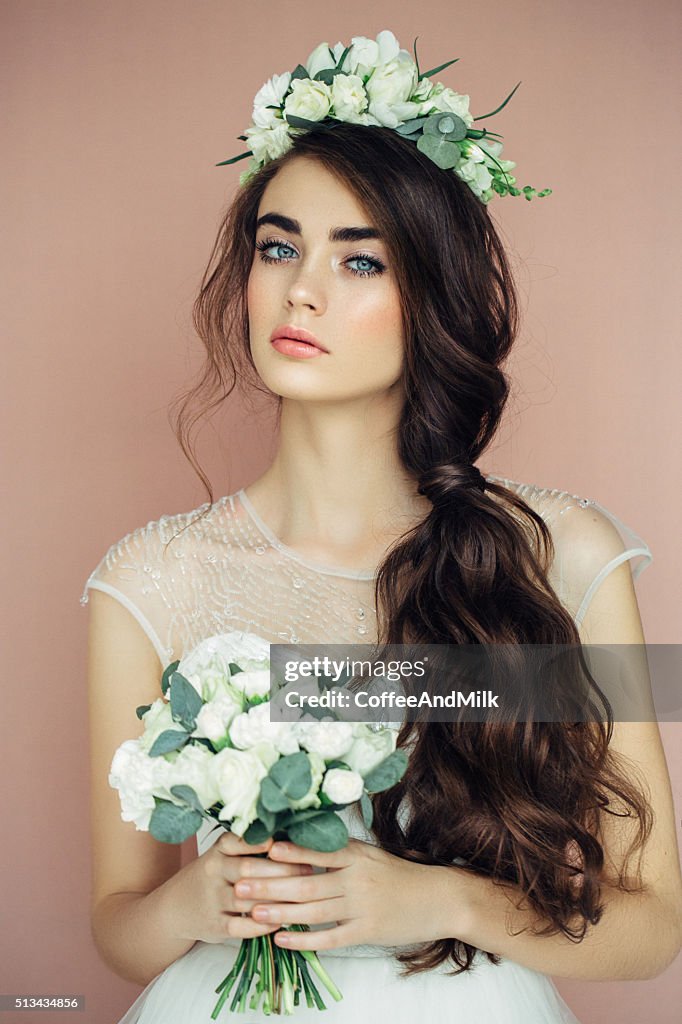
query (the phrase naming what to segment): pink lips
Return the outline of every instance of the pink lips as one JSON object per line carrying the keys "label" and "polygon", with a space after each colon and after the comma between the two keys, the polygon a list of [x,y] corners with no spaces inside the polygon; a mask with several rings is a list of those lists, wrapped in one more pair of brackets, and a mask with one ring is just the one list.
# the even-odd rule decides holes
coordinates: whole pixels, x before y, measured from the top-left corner
{"label": "pink lips", "polygon": [[273,330],[270,340],[274,348],[283,354],[300,358],[311,358],[328,352],[313,335],[304,329],[289,325],[280,325]]}

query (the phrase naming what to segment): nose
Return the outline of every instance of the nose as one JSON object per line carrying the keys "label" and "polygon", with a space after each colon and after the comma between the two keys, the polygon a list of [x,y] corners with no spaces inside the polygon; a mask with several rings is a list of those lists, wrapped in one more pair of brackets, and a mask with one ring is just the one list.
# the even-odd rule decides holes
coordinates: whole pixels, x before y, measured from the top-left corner
{"label": "nose", "polygon": [[304,306],[319,312],[323,311],[325,303],[324,291],[318,276],[316,277],[310,270],[301,267],[291,280],[286,295],[286,301],[288,309]]}

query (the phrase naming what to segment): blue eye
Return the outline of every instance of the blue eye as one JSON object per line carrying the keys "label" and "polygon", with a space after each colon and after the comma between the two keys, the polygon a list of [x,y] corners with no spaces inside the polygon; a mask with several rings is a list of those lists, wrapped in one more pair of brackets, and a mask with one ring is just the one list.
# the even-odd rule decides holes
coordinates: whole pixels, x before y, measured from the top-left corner
{"label": "blue eye", "polygon": [[[367,270],[358,270],[349,266],[350,272],[359,277],[378,276],[386,269],[382,261],[366,254],[358,254],[347,259],[344,263],[358,262],[368,264],[373,269]],[[287,257],[274,257],[267,254],[267,250],[272,248],[281,249],[287,249],[291,252],[295,252],[293,247],[276,239],[266,239],[256,243],[256,248],[260,254],[260,258],[264,263],[275,264],[289,262]]]}

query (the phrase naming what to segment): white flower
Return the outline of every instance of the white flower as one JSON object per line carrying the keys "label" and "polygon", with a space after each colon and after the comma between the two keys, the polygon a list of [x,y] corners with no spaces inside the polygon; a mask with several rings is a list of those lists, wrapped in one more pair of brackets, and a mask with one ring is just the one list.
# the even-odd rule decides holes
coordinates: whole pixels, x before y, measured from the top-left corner
{"label": "white flower", "polygon": [[242,712],[242,699],[236,694],[226,693],[220,695],[213,700],[204,704],[197,714],[195,728],[192,733],[193,736],[206,738],[214,742],[219,741],[225,737],[229,725],[236,716]]}
{"label": "white flower", "polygon": [[287,152],[293,144],[289,126],[286,122],[282,121],[272,128],[264,129],[256,127],[248,127],[244,133],[248,139],[249,148],[259,165],[264,163],[271,159],[275,159]]}
{"label": "white flower", "polygon": [[351,747],[354,741],[354,729],[352,723],[337,721],[319,721],[314,723],[302,722],[295,723],[295,728],[298,741],[302,747],[310,752],[314,752],[320,755],[326,760],[341,758]]}
{"label": "white flower", "polygon": [[241,749],[248,749],[263,741],[270,743],[283,755],[295,753],[299,750],[298,742],[293,723],[271,721],[269,702],[264,702],[253,707],[237,716],[230,725],[229,733],[232,744]]}
{"label": "white flower", "polygon": [[361,775],[355,771],[333,768],[326,772],[321,790],[333,803],[342,804],[349,804],[361,798],[364,787],[364,781]]}
{"label": "white flower", "polygon": [[212,763],[215,755],[201,745],[186,744],[179,752],[171,767],[171,780],[170,785],[186,785],[191,787],[196,793],[201,804],[204,809],[211,807],[219,798],[218,788],[212,770]]}
{"label": "white flower", "polygon": [[211,700],[220,693],[229,692],[231,688],[229,664],[232,662],[245,669],[250,661],[269,659],[269,644],[256,635],[240,631],[233,631],[227,633],[210,636],[202,641],[181,659],[177,669],[197,690],[204,700]]}
{"label": "white flower", "polygon": [[268,770],[262,760],[254,753],[250,751],[226,748],[212,756],[211,769],[218,793],[218,800],[224,804],[218,815],[221,820],[231,821],[231,831],[241,837],[257,816],[256,807],[260,792],[260,783]]}
{"label": "white flower", "polygon": [[258,127],[263,128],[271,127],[281,119],[281,115],[278,110],[266,109],[272,105],[280,107],[290,84],[291,76],[290,71],[280,75],[275,75],[261,87],[254,98],[252,122]]}
{"label": "white flower", "polygon": [[331,88],[333,109],[336,116],[342,120],[357,123],[359,115],[366,110],[368,101],[362,80],[359,76],[352,74],[348,75],[340,74],[334,77]]}
{"label": "white flower", "polygon": [[457,165],[455,168],[456,173],[468,184],[479,198],[490,188],[492,181],[492,177],[486,165],[482,162],[475,162],[472,158]]}
{"label": "white flower", "polygon": [[311,772],[311,785],[307,793],[299,799],[290,801],[292,809],[297,810],[301,810],[311,807],[318,807],[322,804],[319,795],[319,789],[326,767],[324,759],[313,751],[307,754]]}
{"label": "white flower", "polygon": [[397,735],[393,729],[385,729],[376,732],[372,730],[365,724],[361,723],[355,727],[355,737],[354,742],[350,749],[344,756],[343,760],[355,771],[359,773],[364,777],[394,751],[396,745]]}
{"label": "white flower", "polygon": [[118,790],[122,809],[122,820],[135,823],[137,830],[148,831],[150,819],[155,807],[155,796],[164,799],[172,799],[168,789],[173,785],[172,777],[173,765],[162,756],[151,758],[141,749],[139,740],[126,740],[116,751],[112,760],[108,780],[111,787]]}
{"label": "white flower", "polygon": [[163,698],[157,698],[142,718],[145,731],[139,739],[140,749],[146,753],[150,750],[158,736],[166,730],[181,730],[182,727],[173,720],[169,702]]}
{"label": "white flower", "polygon": [[422,113],[435,112],[453,112],[462,119],[469,128],[473,124],[474,120],[469,110],[469,96],[465,94],[460,94],[440,83],[436,83],[427,99],[422,104]]}
{"label": "white flower", "polygon": [[376,68],[366,84],[366,89],[371,101],[382,102],[392,104],[408,101],[417,85],[417,69],[412,59],[403,50],[396,58]]}
{"label": "white flower", "polygon": [[293,115],[313,121],[323,120],[329,112],[331,105],[331,89],[327,84],[321,81],[315,81],[300,78],[293,81],[290,92],[285,101],[284,110],[285,115]]}
{"label": "white flower", "polygon": [[316,74],[322,70],[335,68],[336,62],[332,55],[328,43],[322,42],[312,51],[304,65],[311,79],[314,79]]}
{"label": "white flower", "polygon": [[395,35],[389,30],[381,30],[374,41],[362,36],[352,37],[350,49],[343,67],[360,75],[365,76],[378,66],[385,64],[396,58],[401,51]]}
{"label": "white flower", "polygon": [[252,700],[256,697],[264,697],[269,693],[270,685],[270,669],[252,669],[239,673],[235,673],[232,677],[232,685],[243,693],[247,700]]}

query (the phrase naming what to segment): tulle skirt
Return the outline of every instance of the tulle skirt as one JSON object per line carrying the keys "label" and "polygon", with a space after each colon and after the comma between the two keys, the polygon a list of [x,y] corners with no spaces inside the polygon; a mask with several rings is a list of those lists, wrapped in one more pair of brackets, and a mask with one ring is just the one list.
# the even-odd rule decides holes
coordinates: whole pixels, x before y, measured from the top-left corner
{"label": "tulle skirt", "polygon": [[[392,957],[384,955],[352,955],[352,947],[345,950],[321,951],[317,954],[344,997],[337,1003],[320,982],[316,983],[327,1009],[308,1008],[303,995],[292,1016],[266,1015],[260,1010],[249,1010],[242,1014],[229,1011],[229,999],[220,1012],[216,1024],[262,1024],[276,1020],[325,1024],[379,1024],[379,1013],[385,1024],[580,1024],[548,976],[505,959],[495,966],[479,951],[471,970],[453,977],[447,974],[451,964],[404,978],[399,975],[402,966]],[[212,1024],[211,1015],[219,996],[214,992],[234,962],[239,944],[229,942],[211,945],[200,941],[149,983],[118,1024]]]}

